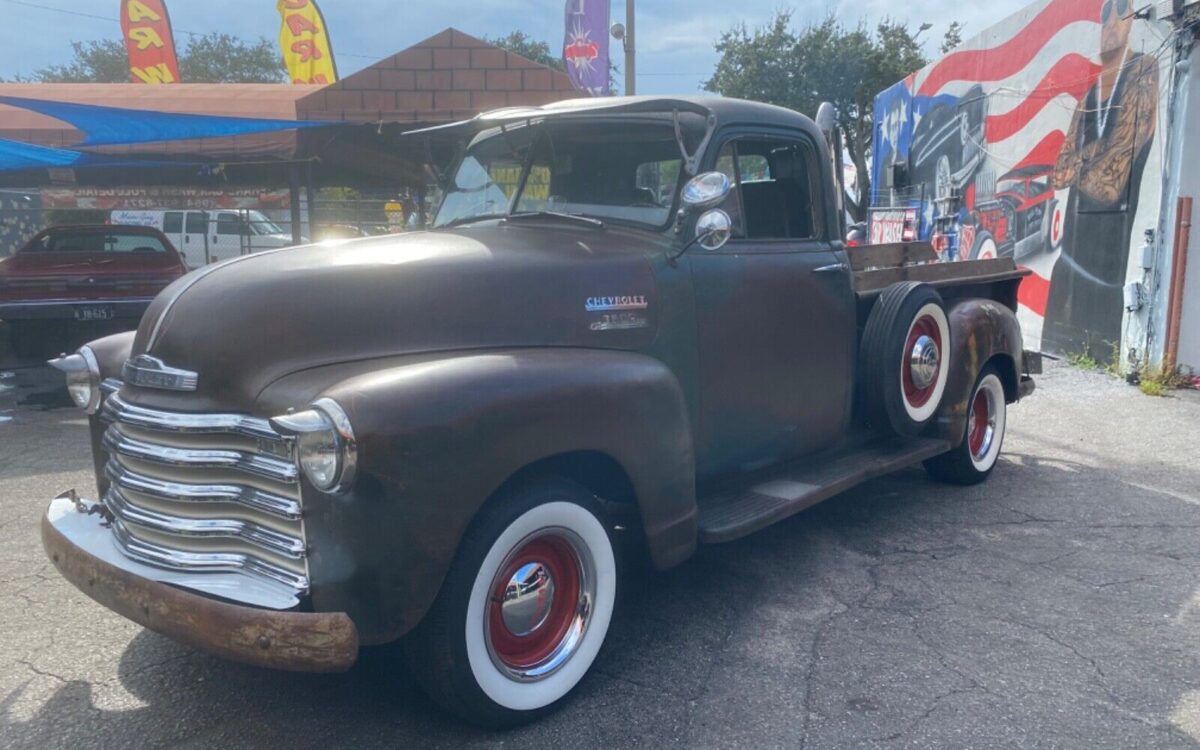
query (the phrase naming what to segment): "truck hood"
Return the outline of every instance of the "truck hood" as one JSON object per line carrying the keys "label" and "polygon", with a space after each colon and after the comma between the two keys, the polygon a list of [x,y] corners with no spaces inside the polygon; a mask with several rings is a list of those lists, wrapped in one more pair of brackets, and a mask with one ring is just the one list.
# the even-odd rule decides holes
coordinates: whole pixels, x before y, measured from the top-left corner
{"label": "truck hood", "polygon": [[323,366],[399,355],[474,349],[551,346],[637,349],[654,339],[656,307],[652,256],[665,250],[665,237],[618,228],[601,230],[553,225],[521,226],[492,223],[459,230],[426,232],[284,249],[238,258],[191,273],[170,286],[150,306],[134,341],[133,355],[148,354],[175,368],[198,373],[198,392],[187,397],[134,388],[130,397],[145,402],[187,404],[189,408],[250,410],[261,390],[285,375]]}

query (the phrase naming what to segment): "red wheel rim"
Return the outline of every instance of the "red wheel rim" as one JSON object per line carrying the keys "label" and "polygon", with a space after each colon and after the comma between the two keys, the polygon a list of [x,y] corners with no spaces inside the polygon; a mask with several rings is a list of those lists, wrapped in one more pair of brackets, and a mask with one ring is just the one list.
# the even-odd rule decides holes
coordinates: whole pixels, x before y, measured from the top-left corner
{"label": "red wheel rim", "polygon": [[[912,408],[920,408],[928,403],[937,387],[941,372],[942,364],[941,353],[945,351],[939,326],[931,315],[923,315],[912,326],[902,354],[902,382],[906,401]],[[930,384],[923,388],[918,387],[913,379],[911,360],[912,353],[918,341],[924,335],[933,340],[939,353],[936,373]]]}
{"label": "red wheel rim", "polygon": [[[489,622],[488,635],[493,653],[506,666],[515,670],[529,669],[544,662],[553,655],[568,634],[574,621],[580,597],[580,567],[574,551],[569,543],[555,536],[541,536],[526,543],[518,550],[497,577],[489,601]],[[530,564],[541,564],[553,583],[552,602],[544,619],[527,634],[512,633],[505,621],[503,607],[508,584],[521,568]]]}
{"label": "red wheel rim", "polygon": [[980,387],[973,400],[969,417],[968,444],[971,455],[977,459],[981,459],[984,448],[990,421],[989,412],[988,393]]}

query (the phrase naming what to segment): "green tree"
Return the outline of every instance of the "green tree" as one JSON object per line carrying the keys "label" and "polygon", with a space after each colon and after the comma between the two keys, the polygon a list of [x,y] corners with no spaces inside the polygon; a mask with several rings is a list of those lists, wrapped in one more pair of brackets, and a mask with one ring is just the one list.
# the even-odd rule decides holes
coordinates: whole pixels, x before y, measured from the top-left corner
{"label": "green tree", "polygon": [[111,83],[129,82],[130,72],[124,45],[120,40],[101,40],[103,41],[72,42],[73,57],[71,61],[64,65],[52,65],[34,72],[30,80],[38,82],[53,83],[82,82]]}
{"label": "green tree", "polygon": [[489,38],[485,36],[484,41],[530,60],[549,67],[559,71],[565,71],[565,66],[561,53],[554,53],[549,44],[543,41],[537,41],[522,31],[516,30],[503,37]]}
{"label": "green tree", "polygon": [[183,82],[208,83],[272,83],[289,81],[287,71],[276,43],[261,37],[254,41],[249,41],[227,34],[213,32],[205,35],[191,37],[180,56],[180,74]]}
{"label": "green tree", "polygon": [[[553,52],[549,44],[545,42],[536,40],[521,31],[517,30],[505,36],[493,38],[483,38],[489,43],[530,60],[549,67],[560,72],[565,72],[566,68],[561,52],[557,53]],[[610,59],[609,72],[609,87],[612,92],[616,90],[615,80],[619,69]]]}
{"label": "green tree", "polygon": [[[229,35],[214,32],[203,36],[191,36],[179,54],[181,81],[189,83],[259,83],[284,82],[288,80],[282,58],[275,44],[264,38],[248,41]],[[65,65],[54,65],[38,70],[27,81],[57,83],[76,82],[97,83],[121,83],[130,81],[128,58],[123,42],[118,40],[72,42],[73,58]]]}
{"label": "green tree", "polygon": [[721,58],[704,88],[722,95],[762,101],[787,107],[813,116],[823,100],[835,105],[847,152],[856,167],[859,200],[849,208],[858,220],[865,218],[865,202],[870,190],[869,157],[873,127],[873,105],[876,94],[926,64],[926,58],[908,26],[885,18],[871,30],[864,22],[849,28],[831,14],[819,23],[795,30],[790,12],[780,10],[769,24],[751,31],[743,23],[722,34],[715,46]]}
{"label": "green tree", "polygon": [[962,32],[965,25],[957,21],[953,21],[949,26],[944,34],[943,41],[940,47],[940,53],[944,55],[959,47],[963,43]]}

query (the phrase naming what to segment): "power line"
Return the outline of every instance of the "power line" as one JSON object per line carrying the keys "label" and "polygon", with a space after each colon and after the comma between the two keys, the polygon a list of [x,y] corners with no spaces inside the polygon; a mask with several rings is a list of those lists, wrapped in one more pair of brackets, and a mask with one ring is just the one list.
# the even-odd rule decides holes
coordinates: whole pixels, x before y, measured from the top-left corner
{"label": "power line", "polygon": [[[50,11],[68,15],[109,22],[120,23],[120,19],[107,16],[99,15],[31,2],[27,0],[0,0],[8,3],[46,11]],[[376,60],[380,60],[384,57],[350,53],[338,52],[337,56]],[[173,26],[172,32],[193,37],[203,37],[207,33],[181,29]]]}

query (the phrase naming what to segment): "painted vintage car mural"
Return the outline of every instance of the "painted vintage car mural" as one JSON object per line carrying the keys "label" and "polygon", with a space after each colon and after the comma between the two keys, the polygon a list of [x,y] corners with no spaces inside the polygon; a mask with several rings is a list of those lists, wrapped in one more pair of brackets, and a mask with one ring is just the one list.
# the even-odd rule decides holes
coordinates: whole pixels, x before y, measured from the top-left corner
{"label": "painted vintage car mural", "polygon": [[1021,319],[1027,343],[1050,352],[1088,351],[1102,357],[1120,337],[1124,287],[1132,247],[1140,243],[1143,230],[1156,223],[1160,165],[1146,157],[1153,151],[1160,104],[1159,82],[1165,82],[1161,28],[1137,17],[1130,0],[1039,0],[881,93],[876,99],[872,213],[885,220],[900,208],[919,211],[918,238],[931,241],[946,261],[1010,256],[1033,271],[1021,294]]}

